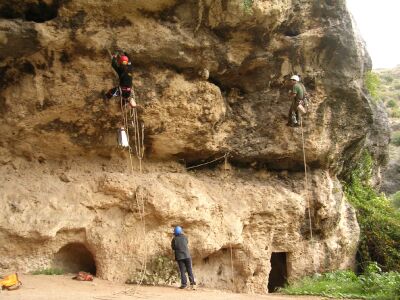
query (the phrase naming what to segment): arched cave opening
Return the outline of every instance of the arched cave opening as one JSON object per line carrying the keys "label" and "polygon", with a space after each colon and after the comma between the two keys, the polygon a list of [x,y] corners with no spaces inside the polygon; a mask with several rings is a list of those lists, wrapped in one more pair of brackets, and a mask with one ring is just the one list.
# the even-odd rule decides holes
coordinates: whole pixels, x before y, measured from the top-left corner
{"label": "arched cave opening", "polygon": [[278,289],[276,288],[284,287],[284,286],[287,282],[287,253],[283,252],[274,252],[271,256],[271,270],[269,275],[268,288],[268,292],[270,293],[274,292]]}
{"label": "arched cave opening", "polygon": [[62,269],[65,273],[76,273],[80,271],[90,272],[92,275],[96,275],[96,266],[94,258],[91,252],[87,248],[84,244],[80,243],[69,243],[61,248],[54,256],[53,265],[54,267]]}

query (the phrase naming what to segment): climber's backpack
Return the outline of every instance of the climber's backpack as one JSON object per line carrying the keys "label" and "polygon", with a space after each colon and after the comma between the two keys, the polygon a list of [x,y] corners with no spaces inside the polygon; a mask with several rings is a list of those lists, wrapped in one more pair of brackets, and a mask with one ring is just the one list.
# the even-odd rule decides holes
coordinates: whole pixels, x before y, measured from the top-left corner
{"label": "climber's backpack", "polygon": [[0,280],[0,285],[2,289],[13,290],[15,290],[19,288],[22,284],[18,277],[18,275],[17,273],[13,273],[13,274],[6,276]]}
{"label": "climber's backpack", "polygon": [[92,274],[85,272],[82,271],[78,272],[78,274],[74,277],[72,278],[80,281],[93,281],[93,275],[90,275]]}

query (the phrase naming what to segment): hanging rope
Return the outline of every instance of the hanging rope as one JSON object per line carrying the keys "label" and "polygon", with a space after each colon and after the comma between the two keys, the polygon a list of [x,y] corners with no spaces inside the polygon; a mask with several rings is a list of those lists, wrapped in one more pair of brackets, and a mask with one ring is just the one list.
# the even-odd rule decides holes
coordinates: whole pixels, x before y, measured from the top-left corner
{"label": "hanging rope", "polygon": [[[136,155],[139,161],[139,171],[142,172],[142,162],[144,155],[144,125],[143,123],[139,123],[138,113],[136,108],[131,109],[131,116],[130,114],[132,127],[134,128],[134,139],[135,149]],[[135,98],[133,93],[132,98],[135,102]]]}
{"label": "hanging rope", "polygon": [[303,126],[302,117],[300,117],[301,132],[302,140],[303,160],[304,165],[305,185],[306,196],[308,208],[309,225],[310,233],[310,238],[312,242],[313,240],[312,222],[311,215],[311,210],[309,193],[308,189],[308,185],[307,166],[306,159],[305,148],[304,133]]}
{"label": "hanging rope", "polygon": [[[136,155],[139,161],[139,171],[142,175],[142,162],[144,155],[144,125],[142,122],[139,129],[139,120],[136,107],[132,108],[129,113],[123,97],[121,88],[119,87],[120,98],[120,102],[122,117],[122,121],[126,130],[128,143],[128,150],[129,156],[131,173],[133,176],[134,172],[132,154],[132,149],[130,140],[129,127],[129,121],[133,128],[134,132],[134,139],[135,149]],[[140,277],[139,281],[135,287],[122,291],[114,293],[113,295],[126,294],[135,295],[139,287],[143,282],[147,267],[147,248],[146,233],[145,210],[144,198],[137,190],[135,194],[136,202],[140,216],[140,220],[142,224],[144,244],[144,254],[142,257],[141,266]],[[134,94],[130,94],[134,101]]]}
{"label": "hanging rope", "polygon": [[[313,247],[315,242],[313,236],[312,224],[311,211],[310,199],[308,185],[307,165],[306,160],[305,148],[304,133],[303,126],[302,117],[300,117],[301,133],[302,139],[303,159],[304,164],[305,184],[305,188],[307,201],[308,209],[309,224],[310,236],[310,240]],[[315,264],[314,255],[312,255],[312,262],[314,273],[316,273],[316,268]]]}

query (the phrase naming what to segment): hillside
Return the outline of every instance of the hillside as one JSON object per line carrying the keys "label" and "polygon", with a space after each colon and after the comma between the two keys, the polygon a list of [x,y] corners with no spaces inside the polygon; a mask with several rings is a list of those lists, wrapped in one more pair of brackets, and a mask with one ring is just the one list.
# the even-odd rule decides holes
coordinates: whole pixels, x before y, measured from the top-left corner
{"label": "hillside", "polygon": [[400,190],[400,66],[392,69],[379,69],[374,71],[379,75],[380,80],[378,97],[383,101],[390,117],[391,139],[389,150],[389,160],[388,165],[383,173],[383,183],[381,189],[389,196],[394,194]]}

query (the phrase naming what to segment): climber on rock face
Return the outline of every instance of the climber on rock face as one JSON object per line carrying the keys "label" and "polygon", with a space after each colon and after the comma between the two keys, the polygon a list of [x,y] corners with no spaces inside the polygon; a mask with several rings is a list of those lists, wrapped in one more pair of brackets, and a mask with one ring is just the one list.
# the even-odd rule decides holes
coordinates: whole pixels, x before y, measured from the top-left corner
{"label": "climber on rock face", "polygon": [[113,88],[108,91],[103,97],[108,100],[115,96],[122,96],[124,104],[129,103],[132,107],[136,107],[135,101],[133,97],[132,80],[132,66],[129,58],[126,53],[121,53],[117,52],[112,55],[112,65],[113,69],[117,72],[119,79],[119,86]]}
{"label": "climber on rock face", "polygon": [[300,79],[298,75],[293,75],[290,79],[290,85],[292,88],[290,91],[289,95],[292,100],[292,103],[290,107],[287,126],[295,127],[300,126],[300,117],[299,110],[301,110],[304,114],[305,112],[305,103],[304,103],[306,92],[304,85],[300,82]]}
{"label": "climber on rock face", "polygon": [[187,287],[187,283],[186,272],[188,273],[190,284],[193,289],[195,289],[195,284],[194,277],[192,269],[192,260],[189,252],[188,245],[188,241],[185,235],[183,235],[183,229],[179,226],[174,227],[174,237],[171,242],[171,247],[175,253],[175,259],[177,262],[180,271],[181,283],[180,289],[183,289]]}

